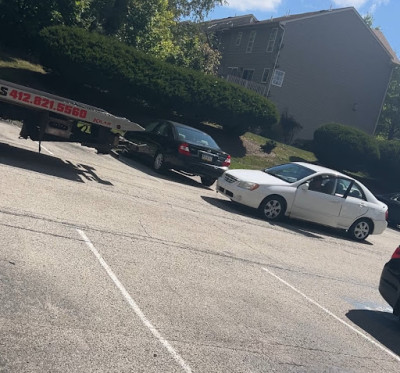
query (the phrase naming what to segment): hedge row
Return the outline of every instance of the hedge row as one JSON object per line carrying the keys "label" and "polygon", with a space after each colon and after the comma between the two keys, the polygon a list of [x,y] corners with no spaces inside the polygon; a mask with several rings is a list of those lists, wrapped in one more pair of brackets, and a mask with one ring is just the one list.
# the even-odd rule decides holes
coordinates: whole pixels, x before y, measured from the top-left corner
{"label": "hedge row", "polygon": [[388,141],[379,141],[380,157],[379,167],[376,171],[385,176],[387,175],[390,180],[396,181],[400,181],[400,141],[396,140],[392,140]]}
{"label": "hedge row", "polygon": [[314,134],[314,145],[313,149],[316,156],[320,161],[328,165],[333,166],[339,169],[352,171],[367,170],[371,164],[376,164],[380,158],[379,147],[375,139],[364,132],[355,128],[334,123],[327,124],[317,129]]}
{"label": "hedge row", "polygon": [[318,159],[322,163],[339,170],[356,171],[365,171],[376,177],[380,177],[393,182],[400,182],[400,141],[393,140],[391,141],[379,140],[371,136],[360,130],[340,124],[333,123],[322,126],[314,132],[313,149],[315,155]]}
{"label": "hedge row", "polygon": [[242,133],[250,127],[260,126],[265,129],[278,121],[278,113],[276,107],[267,99],[241,87],[227,82],[221,79],[198,72],[173,66],[155,59],[121,43],[114,39],[80,29],[61,26],[47,28],[41,31],[41,58],[44,65],[62,74],[63,78],[79,86],[87,85],[110,92],[115,98],[129,105],[129,99],[141,100],[160,111],[168,110],[196,121],[208,121],[220,124],[223,128]]}

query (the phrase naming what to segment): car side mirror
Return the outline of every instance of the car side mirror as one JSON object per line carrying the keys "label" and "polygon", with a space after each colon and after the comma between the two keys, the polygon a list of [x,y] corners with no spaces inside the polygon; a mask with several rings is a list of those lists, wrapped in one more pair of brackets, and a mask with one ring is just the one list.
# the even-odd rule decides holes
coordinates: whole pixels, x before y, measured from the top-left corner
{"label": "car side mirror", "polygon": [[302,184],[301,184],[299,188],[304,191],[310,190],[309,189],[309,183],[307,182]]}

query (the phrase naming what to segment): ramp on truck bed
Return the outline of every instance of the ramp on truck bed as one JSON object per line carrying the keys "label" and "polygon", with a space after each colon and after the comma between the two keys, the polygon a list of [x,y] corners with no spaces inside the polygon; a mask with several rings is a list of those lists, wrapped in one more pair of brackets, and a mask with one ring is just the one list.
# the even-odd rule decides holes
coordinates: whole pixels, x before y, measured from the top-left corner
{"label": "ramp on truck bed", "polygon": [[23,123],[20,136],[24,138],[30,138],[36,141],[54,141],[77,142],[83,145],[93,147],[103,154],[112,148],[118,145],[119,133],[127,131],[140,131],[144,129],[140,125],[125,118],[119,117],[99,108],[81,103],[71,99],[55,95],[42,91],[3,80],[0,80],[0,101],[13,105],[13,116],[19,116]]}

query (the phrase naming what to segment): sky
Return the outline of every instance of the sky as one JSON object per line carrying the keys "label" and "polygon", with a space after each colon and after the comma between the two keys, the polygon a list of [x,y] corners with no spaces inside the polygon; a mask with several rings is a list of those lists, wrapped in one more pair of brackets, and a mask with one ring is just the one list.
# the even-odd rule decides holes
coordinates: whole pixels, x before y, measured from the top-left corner
{"label": "sky", "polygon": [[363,16],[370,14],[373,18],[373,27],[379,27],[395,52],[400,58],[400,0],[226,0],[227,5],[216,7],[209,15],[206,20],[237,16],[247,14],[253,14],[258,20],[262,20],[289,15],[324,10],[335,9],[345,7],[352,6]]}

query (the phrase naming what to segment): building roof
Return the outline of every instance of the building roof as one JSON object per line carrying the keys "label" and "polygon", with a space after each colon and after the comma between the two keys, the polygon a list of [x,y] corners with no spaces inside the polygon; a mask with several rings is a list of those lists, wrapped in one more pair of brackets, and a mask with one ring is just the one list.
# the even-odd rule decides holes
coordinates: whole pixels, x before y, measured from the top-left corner
{"label": "building roof", "polygon": [[240,26],[253,24],[258,22],[257,18],[252,14],[247,14],[247,15],[231,17],[207,21],[203,23],[203,25],[207,31],[217,31],[221,30]]}
{"label": "building roof", "polygon": [[400,65],[400,61],[395,52],[391,47],[389,43],[384,35],[381,30],[380,30],[376,28],[375,29],[371,29],[379,41],[386,49],[388,51],[392,58],[392,62],[398,65]]}
{"label": "building roof", "polygon": [[342,8],[327,10],[323,10],[311,12],[289,15],[273,18],[268,19],[259,21],[253,14],[249,14],[240,16],[229,17],[207,21],[203,23],[208,29],[212,29],[214,27],[220,29],[220,26],[227,28],[237,27],[244,26],[248,26],[256,23],[259,24],[263,24],[273,22],[284,22],[307,18],[335,12],[342,11],[349,9],[355,9],[352,7],[348,7],[346,8]]}
{"label": "building roof", "polygon": [[[204,23],[206,26],[206,31],[219,31],[237,27],[246,27],[271,23],[280,24],[284,25],[287,22],[291,22],[303,19],[309,18],[346,11],[352,11],[361,18],[361,17],[354,7],[344,7],[335,9],[323,10],[298,14],[288,15],[261,21],[257,20],[252,14],[234,17],[229,17],[221,19],[213,20]],[[394,64],[400,65],[400,61],[399,59],[382,32],[378,29],[369,28],[366,24],[366,26],[386,51]]]}
{"label": "building roof", "polygon": [[349,9],[355,9],[352,7],[348,7],[346,8],[340,8],[336,9],[324,10],[303,13],[283,16],[266,20],[260,21],[260,23],[277,22],[284,22],[302,19],[317,16],[328,14]]}

